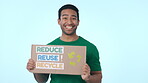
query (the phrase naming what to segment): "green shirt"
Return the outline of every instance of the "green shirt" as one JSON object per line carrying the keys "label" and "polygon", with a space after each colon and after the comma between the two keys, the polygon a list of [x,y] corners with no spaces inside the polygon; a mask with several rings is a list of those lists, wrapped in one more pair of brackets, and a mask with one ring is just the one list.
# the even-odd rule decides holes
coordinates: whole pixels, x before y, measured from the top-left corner
{"label": "green shirt", "polygon": [[[95,45],[91,43],[83,38],[79,36],[79,38],[75,41],[70,42],[66,42],[61,40],[60,37],[56,39],[50,43],[46,44],[49,45],[64,45],[79,46],[86,46],[87,50],[86,51],[86,62],[90,67],[91,71],[101,71],[101,68],[99,60],[99,53]],[[85,82],[81,77],[81,75],[72,75],[56,74],[51,74],[51,83],[85,83]]]}

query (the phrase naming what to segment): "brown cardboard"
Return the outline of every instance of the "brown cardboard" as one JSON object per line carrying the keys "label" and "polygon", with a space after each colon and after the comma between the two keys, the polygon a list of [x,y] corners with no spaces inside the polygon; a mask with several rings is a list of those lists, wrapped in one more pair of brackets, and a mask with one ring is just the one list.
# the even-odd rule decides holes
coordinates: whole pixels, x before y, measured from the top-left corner
{"label": "brown cardboard", "polygon": [[70,46],[54,45],[32,45],[32,49],[31,58],[35,61],[36,65],[36,67],[33,71],[32,69],[31,72],[36,73],[47,73],[60,74],[64,74],[81,75],[82,73],[82,67],[86,62],[86,46]]}

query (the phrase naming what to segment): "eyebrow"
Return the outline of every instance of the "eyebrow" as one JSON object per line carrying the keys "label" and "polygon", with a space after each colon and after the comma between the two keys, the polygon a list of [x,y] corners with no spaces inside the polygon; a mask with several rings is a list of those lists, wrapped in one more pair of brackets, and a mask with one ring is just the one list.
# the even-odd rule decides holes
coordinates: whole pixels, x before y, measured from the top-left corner
{"label": "eyebrow", "polygon": [[[61,16],[69,16],[68,14],[64,14]],[[70,16],[76,17],[78,17],[76,15],[72,15]]]}

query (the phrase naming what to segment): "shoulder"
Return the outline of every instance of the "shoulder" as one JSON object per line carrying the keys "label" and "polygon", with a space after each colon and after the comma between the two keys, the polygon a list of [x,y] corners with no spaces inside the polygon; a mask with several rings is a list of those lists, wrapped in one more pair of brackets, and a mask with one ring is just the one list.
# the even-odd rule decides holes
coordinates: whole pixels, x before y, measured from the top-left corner
{"label": "shoulder", "polygon": [[92,56],[88,56],[91,58],[93,56],[91,55],[98,56],[99,54],[99,52],[97,48],[94,44],[87,40],[81,37],[83,41],[80,41],[84,44],[83,45],[87,47],[87,54],[90,55]]}
{"label": "shoulder", "polygon": [[84,38],[80,36],[80,39],[82,43],[89,47],[96,47],[94,44],[86,39],[84,39]]}

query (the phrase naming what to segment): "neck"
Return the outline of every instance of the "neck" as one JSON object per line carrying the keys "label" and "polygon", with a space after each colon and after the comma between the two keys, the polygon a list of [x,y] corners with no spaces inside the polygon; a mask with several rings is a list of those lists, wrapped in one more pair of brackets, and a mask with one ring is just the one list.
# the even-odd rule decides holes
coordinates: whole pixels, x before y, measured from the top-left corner
{"label": "neck", "polygon": [[73,41],[75,41],[80,37],[75,34],[73,35],[69,35],[61,34],[63,35],[59,38],[63,41],[69,42]]}

